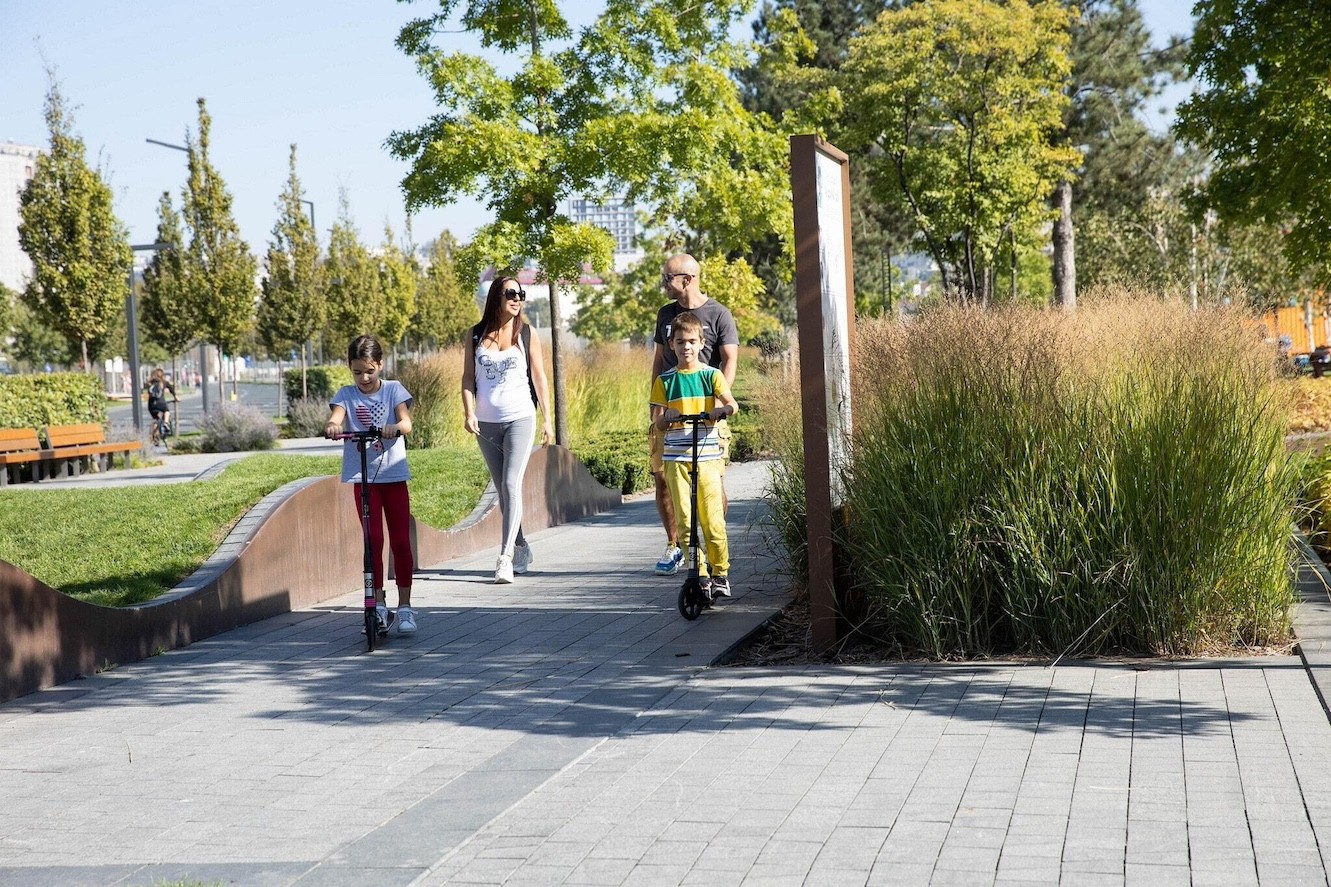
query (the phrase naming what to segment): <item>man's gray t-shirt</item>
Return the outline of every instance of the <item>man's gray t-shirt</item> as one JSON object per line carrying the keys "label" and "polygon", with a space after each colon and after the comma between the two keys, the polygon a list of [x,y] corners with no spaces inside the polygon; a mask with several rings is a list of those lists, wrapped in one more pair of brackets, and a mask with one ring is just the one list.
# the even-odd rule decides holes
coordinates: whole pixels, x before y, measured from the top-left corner
{"label": "man's gray t-shirt", "polygon": [[703,348],[700,356],[702,364],[720,368],[722,363],[722,345],[739,345],[737,326],[729,310],[714,299],[708,298],[701,306],[691,309],[682,309],[677,301],[671,301],[658,311],[653,342],[663,347],[664,355],[663,370],[676,366],[677,359],[670,345],[671,328],[675,317],[686,310],[696,316],[703,325]]}

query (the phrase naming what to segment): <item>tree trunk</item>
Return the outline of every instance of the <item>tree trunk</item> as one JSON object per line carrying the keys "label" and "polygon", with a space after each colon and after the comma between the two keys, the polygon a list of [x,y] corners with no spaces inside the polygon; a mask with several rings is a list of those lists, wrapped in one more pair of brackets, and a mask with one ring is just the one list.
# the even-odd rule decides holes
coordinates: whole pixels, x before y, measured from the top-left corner
{"label": "tree trunk", "polygon": [[980,282],[977,275],[972,241],[969,232],[965,235],[963,256],[964,266],[964,275],[968,292],[964,295],[967,301],[973,302],[981,298],[980,290]]}
{"label": "tree trunk", "polygon": [[1018,264],[1017,243],[1016,239],[1015,228],[1010,228],[1009,232],[1011,255],[1010,280],[1010,292],[1009,297],[1011,302],[1015,304],[1018,297]]}
{"label": "tree trunk", "polygon": [[558,282],[552,278],[549,282],[550,300],[550,314],[552,381],[552,387],[555,439],[556,445],[569,446],[567,428],[567,416],[564,386],[563,357],[560,345],[561,317],[558,295]]}
{"label": "tree trunk", "polygon": [[225,358],[222,350],[219,346],[217,351],[218,363],[218,407],[220,409],[226,400],[225,383],[224,362]]}
{"label": "tree trunk", "polygon": [[1054,196],[1058,211],[1058,216],[1052,232],[1053,258],[1052,271],[1053,275],[1054,303],[1069,313],[1076,310],[1075,235],[1072,219],[1072,183],[1066,180],[1058,182]]}

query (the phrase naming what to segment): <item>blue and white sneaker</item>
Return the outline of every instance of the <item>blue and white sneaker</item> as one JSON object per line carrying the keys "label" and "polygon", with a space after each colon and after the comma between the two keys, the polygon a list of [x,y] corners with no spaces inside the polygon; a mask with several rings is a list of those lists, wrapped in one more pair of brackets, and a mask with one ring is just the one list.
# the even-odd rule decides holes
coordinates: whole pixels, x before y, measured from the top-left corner
{"label": "blue and white sneaker", "polygon": [[672,543],[668,543],[661,558],[654,567],[657,575],[674,575],[678,570],[683,558],[683,553],[679,546]]}

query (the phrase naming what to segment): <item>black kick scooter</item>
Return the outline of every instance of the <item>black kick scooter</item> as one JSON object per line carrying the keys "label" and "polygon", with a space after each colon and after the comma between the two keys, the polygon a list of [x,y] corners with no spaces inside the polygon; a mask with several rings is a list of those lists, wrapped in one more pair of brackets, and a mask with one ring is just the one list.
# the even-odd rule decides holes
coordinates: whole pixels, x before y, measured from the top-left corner
{"label": "black kick scooter", "polygon": [[377,616],[377,601],[374,588],[370,528],[370,515],[367,448],[370,442],[381,439],[381,430],[375,426],[363,431],[338,434],[334,439],[354,441],[359,454],[361,474],[360,489],[363,548],[364,622],[364,629],[368,652],[373,652],[379,630]]}
{"label": "black kick scooter", "polygon": [[702,610],[712,608],[713,600],[710,584],[704,588],[700,574],[700,557],[698,515],[698,424],[711,419],[710,413],[680,415],[674,421],[688,422],[692,424],[692,449],[690,475],[691,518],[690,523],[689,570],[678,596],[678,610],[686,619],[691,621],[697,619]]}

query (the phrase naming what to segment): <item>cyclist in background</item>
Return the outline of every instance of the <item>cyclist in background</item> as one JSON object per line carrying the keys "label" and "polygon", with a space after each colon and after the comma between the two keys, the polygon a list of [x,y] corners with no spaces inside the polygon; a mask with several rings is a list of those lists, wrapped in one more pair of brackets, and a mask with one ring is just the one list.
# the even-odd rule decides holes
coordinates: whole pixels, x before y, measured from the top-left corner
{"label": "cyclist in background", "polygon": [[152,372],[144,388],[147,397],[149,413],[153,420],[152,433],[153,443],[165,443],[165,434],[171,430],[171,419],[170,402],[167,398],[168,392],[172,401],[176,400],[176,391],[171,381],[166,378],[162,369],[158,366]]}

